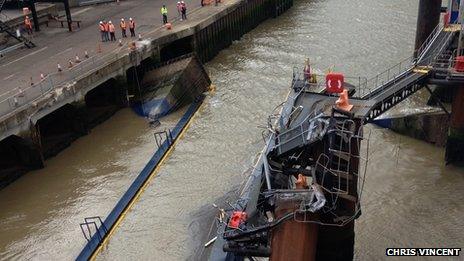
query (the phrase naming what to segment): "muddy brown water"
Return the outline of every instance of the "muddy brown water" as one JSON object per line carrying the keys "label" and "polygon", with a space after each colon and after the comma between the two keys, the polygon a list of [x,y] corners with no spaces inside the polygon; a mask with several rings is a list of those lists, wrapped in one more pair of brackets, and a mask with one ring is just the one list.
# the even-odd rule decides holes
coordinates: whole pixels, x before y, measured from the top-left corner
{"label": "muddy brown water", "polygon": [[[211,204],[230,194],[243,182],[246,171],[252,166],[255,156],[263,147],[261,134],[268,115],[284,98],[288,90],[293,65],[302,65],[305,57],[309,56],[320,73],[330,66],[348,75],[372,76],[411,54],[414,40],[418,0],[341,1],[335,0],[297,0],[293,8],[279,18],[267,21],[222,52],[205,66],[218,89],[206,99],[205,104],[192,125],[134,207],[128,214],[98,259],[108,260],[176,260],[195,259],[195,252],[200,251],[208,228],[205,224],[211,215]],[[89,135],[78,140],[56,157],[49,160],[45,169],[29,173],[0,192],[0,259],[21,259],[54,260],[73,259],[85,244],[78,225],[85,217],[98,215],[105,217],[150,157],[156,147],[151,130],[145,121],[126,108],[92,131]],[[386,247],[464,247],[464,231],[464,169],[443,165],[444,150],[368,124],[365,134],[370,133],[370,160],[363,193],[363,213],[357,222],[355,255],[359,260],[384,259]],[[420,108],[426,96],[423,92],[394,109],[397,112]],[[172,126],[179,113],[164,120],[162,127]]]}

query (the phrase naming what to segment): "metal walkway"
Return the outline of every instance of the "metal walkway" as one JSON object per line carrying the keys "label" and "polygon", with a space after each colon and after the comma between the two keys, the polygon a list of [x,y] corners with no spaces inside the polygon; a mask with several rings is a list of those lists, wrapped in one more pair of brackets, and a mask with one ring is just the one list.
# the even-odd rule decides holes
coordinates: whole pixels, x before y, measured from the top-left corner
{"label": "metal walkway", "polygon": [[373,101],[373,105],[365,116],[365,123],[369,122],[408,97],[420,89],[425,85],[425,81],[430,77],[437,60],[443,56],[449,54],[449,49],[459,30],[456,26],[444,28],[439,25],[431,34],[417,52],[417,58],[411,57],[390,68],[365,82],[358,87],[355,96],[360,99]]}

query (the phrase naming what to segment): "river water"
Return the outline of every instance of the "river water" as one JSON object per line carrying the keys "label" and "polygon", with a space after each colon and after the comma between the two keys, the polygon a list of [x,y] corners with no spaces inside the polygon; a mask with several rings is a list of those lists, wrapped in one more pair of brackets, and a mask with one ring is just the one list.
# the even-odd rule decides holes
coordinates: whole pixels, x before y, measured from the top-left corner
{"label": "river water", "polygon": [[[296,0],[294,7],[277,19],[267,21],[222,52],[205,66],[218,90],[208,96],[193,123],[164,165],[124,220],[99,257],[105,260],[175,260],[196,259],[204,244],[212,212],[211,204],[229,198],[243,181],[257,154],[264,145],[261,136],[268,115],[284,98],[288,91],[293,65],[301,66],[305,57],[310,57],[314,67],[322,72],[331,66],[347,75],[372,76],[411,54],[414,40],[418,0],[365,0],[351,1],[329,0]],[[155,147],[152,132],[145,121],[127,109],[121,111],[53,159],[49,160],[45,169],[29,173],[0,192],[0,259],[69,259],[75,257],[85,243],[78,224],[87,216],[106,216],[152,154]],[[357,221],[355,255],[362,260],[380,259],[384,256],[386,247],[464,247],[464,231],[464,170],[444,165],[444,150],[368,124],[366,131],[370,136],[369,162],[363,196],[363,214]],[[406,110],[420,107],[426,95],[420,93],[395,110]],[[171,127],[180,113],[164,119],[162,127]]]}

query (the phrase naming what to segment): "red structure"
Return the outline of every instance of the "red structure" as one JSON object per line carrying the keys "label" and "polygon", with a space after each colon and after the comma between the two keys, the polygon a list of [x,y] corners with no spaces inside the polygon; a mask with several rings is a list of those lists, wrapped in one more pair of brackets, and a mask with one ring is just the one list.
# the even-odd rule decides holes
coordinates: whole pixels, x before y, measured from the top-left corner
{"label": "red structure", "polygon": [[335,93],[340,93],[343,91],[344,81],[344,75],[340,73],[328,73],[326,76],[326,92],[330,94]]}

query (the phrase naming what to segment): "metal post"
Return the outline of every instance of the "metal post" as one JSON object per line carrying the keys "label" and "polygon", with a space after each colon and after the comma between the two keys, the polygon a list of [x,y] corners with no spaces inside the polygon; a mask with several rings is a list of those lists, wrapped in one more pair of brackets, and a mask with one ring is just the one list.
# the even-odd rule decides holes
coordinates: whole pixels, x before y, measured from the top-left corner
{"label": "metal post", "polygon": [[459,33],[458,47],[457,56],[459,56],[462,54],[463,42],[464,41],[463,36],[464,38],[463,32],[462,34],[464,24],[463,20],[464,14],[464,6],[463,1],[460,2],[459,11],[458,20],[461,25],[461,29]]}
{"label": "metal post", "polygon": [[[439,23],[441,7],[442,0],[420,0],[419,3],[418,15],[416,33],[415,50],[418,50],[426,40],[431,33],[438,24]],[[417,53],[414,54],[417,55]]]}
{"label": "metal post", "polygon": [[69,0],[63,0],[65,10],[67,19],[68,27],[69,32],[72,32],[72,21],[70,9],[69,4]]}
{"label": "metal post", "polygon": [[31,11],[34,25],[35,31],[40,31],[39,22],[36,9],[35,6],[35,4],[33,0],[29,0],[28,3],[29,8]]}

